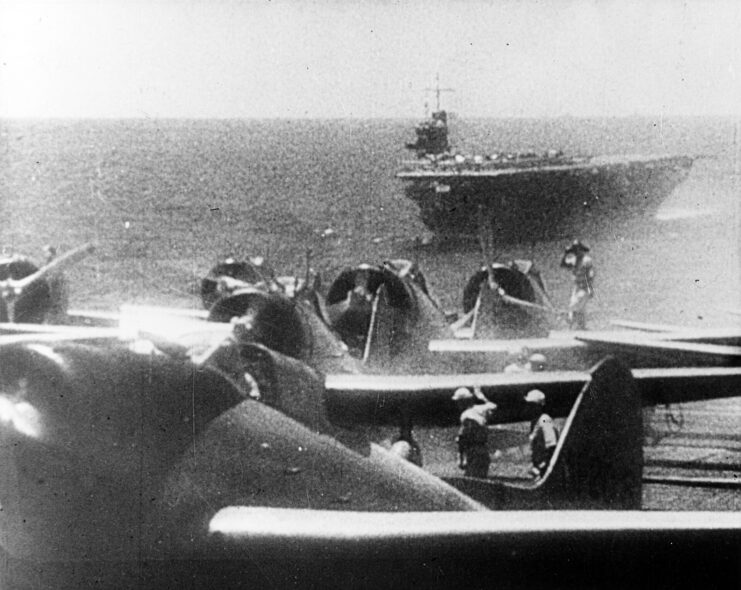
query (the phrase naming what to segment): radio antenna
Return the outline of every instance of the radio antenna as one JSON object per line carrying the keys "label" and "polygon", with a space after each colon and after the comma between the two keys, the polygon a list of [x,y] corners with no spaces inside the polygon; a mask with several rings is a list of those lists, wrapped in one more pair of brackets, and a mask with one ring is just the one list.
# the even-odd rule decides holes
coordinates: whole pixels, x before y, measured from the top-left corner
{"label": "radio antenna", "polygon": [[452,88],[440,88],[440,77],[438,72],[436,75],[436,86],[433,88],[425,88],[425,91],[434,91],[436,96],[436,112],[441,110],[440,102],[441,92],[452,92],[456,91]]}

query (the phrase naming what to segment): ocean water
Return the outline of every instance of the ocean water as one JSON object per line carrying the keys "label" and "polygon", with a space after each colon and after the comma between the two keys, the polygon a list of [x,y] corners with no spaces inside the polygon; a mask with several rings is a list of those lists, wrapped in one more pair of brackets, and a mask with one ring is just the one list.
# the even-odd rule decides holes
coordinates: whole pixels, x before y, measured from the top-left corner
{"label": "ocean water", "polygon": [[[417,258],[439,300],[448,310],[460,309],[463,283],[482,261],[474,242],[452,247],[415,247],[415,237],[427,234],[414,205],[403,197],[403,185],[393,174],[407,154],[402,145],[413,138],[413,120],[6,120],[0,122],[0,243],[6,250],[20,252],[40,261],[42,245],[52,242],[67,248],[92,240],[98,247],[96,254],[70,271],[73,307],[115,309],[122,301],[197,307],[194,289],[197,282],[221,256],[265,255],[280,274],[303,274],[307,248],[312,252],[311,263],[328,283],[343,266],[395,257]],[[658,218],[636,224],[617,218],[607,219],[599,231],[542,242],[535,235],[527,245],[502,245],[498,255],[534,258],[556,302],[566,303],[570,278],[557,266],[562,248],[577,236],[590,244],[597,269],[597,293],[591,308],[592,327],[605,327],[614,317],[697,326],[727,325],[741,320],[726,310],[739,307],[741,167],[739,124],[730,119],[676,118],[469,120],[452,117],[452,140],[463,151],[479,151],[558,148],[576,154],[673,153],[700,155],[688,179],[664,201]],[[334,231],[328,239],[320,236],[328,227]]]}

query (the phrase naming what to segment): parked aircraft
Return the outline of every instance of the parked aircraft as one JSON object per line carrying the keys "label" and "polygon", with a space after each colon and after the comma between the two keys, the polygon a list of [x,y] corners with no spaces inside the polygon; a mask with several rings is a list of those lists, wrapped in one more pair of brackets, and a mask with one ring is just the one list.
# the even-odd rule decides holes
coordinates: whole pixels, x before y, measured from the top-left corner
{"label": "parked aircraft", "polygon": [[[277,278],[262,259],[247,262],[228,261],[214,268],[203,282],[202,297],[208,303],[219,288],[221,295],[206,314],[187,314],[223,323],[242,316],[243,337],[305,362],[322,373],[371,372],[386,374],[435,373],[485,373],[502,370],[510,352],[526,348],[532,353],[544,352],[553,367],[582,370],[592,366],[607,354],[617,354],[632,368],[704,366],[738,366],[741,356],[740,335],[734,330],[690,330],[667,326],[658,327],[622,322],[631,331],[551,333],[548,338],[514,338],[490,340],[469,340],[454,338],[441,309],[430,296],[423,274],[408,261],[388,261],[377,267],[365,265],[342,272],[330,287],[325,300],[307,278],[302,281],[287,277]],[[475,274],[466,287],[464,301],[473,311],[482,307],[481,301],[493,293],[492,284],[507,286],[506,298],[521,302],[536,295],[542,303],[548,301],[540,280],[529,264],[521,261],[510,265],[494,265]],[[144,323],[168,329],[177,313],[129,307],[123,325]],[[59,259],[34,277],[23,279],[26,284],[42,278],[60,265],[71,264],[91,251],[91,246],[83,246]],[[95,314],[94,322],[115,325],[120,320],[116,314]],[[221,334],[218,328],[190,325],[191,332]],[[356,355],[348,354],[348,343],[355,344]],[[503,317],[511,319],[513,310],[504,310]],[[368,299],[357,294],[364,289]],[[515,303],[515,312],[525,309]],[[164,327],[162,317],[171,318]],[[530,325],[539,325],[537,318]]]}
{"label": "parked aircraft", "polygon": [[[283,296],[285,289],[251,289],[250,296],[235,290],[232,297],[225,297],[211,312],[211,319],[222,321],[241,314],[260,299],[260,312],[252,318],[252,327],[268,326],[281,343],[291,341],[288,333],[295,334],[292,345],[303,350],[298,356],[319,370],[330,372],[337,370],[324,364],[343,355],[338,350],[337,335],[361,361],[365,370],[386,373],[463,373],[501,371],[513,352],[525,349],[546,355],[551,366],[567,369],[584,369],[592,366],[607,354],[618,354],[630,367],[695,366],[737,365],[741,357],[740,336],[737,332],[699,331],[668,327],[659,339],[655,332],[622,330],[606,332],[584,331],[547,331],[548,319],[558,313],[549,300],[538,274],[527,261],[517,261],[509,265],[493,264],[474,273],[464,291],[464,317],[450,326],[444,313],[430,295],[423,275],[411,262],[395,260],[377,266],[363,265],[343,271],[331,285],[325,299],[313,288],[298,289],[292,302]],[[482,332],[498,336],[492,339],[469,338],[473,334]],[[278,343],[261,340],[258,334],[257,340],[273,349]],[[279,325],[286,332],[281,339],[275,331]],[[309,359],[330,348],[331,354]],[[635,323],[624,326],[635,328]]]}
{"label": "parked aircraft", "polygon": [[52,295],[47,278],[55,272],[74,264],[92,253],[95,248],[90,244],[86,244],[62,254],[40,269],[26,257],[17,255],[0,257],[0,322],[35,323],[42,323],[46,318],[47,313],[54,303],[51,299]]}
{"label": "parked aircraft", "polygon": [[[363,375],[357,359],[342,354],[335,362],[357,361],[344,374],[321,372],[304,361],[326,362],[343,350],[338,340],[300,338],[282,343],[287,297],[253,288],[235,293],[212,308],[214,315],[228,303],[247,304],[234,323],[205,322],[188,314],[126,308],[119,328],[5,325],[0,345],[0,540],[4,555],[3,587],[178,586],[195,581],[229,587],[251,585],[406,586],[411,582],[434,586],[508,579],[531,586],[543,580],[531,570],[535,562],[570,584],[637,581],[639,575],[624,571],[625,558],[652,566],[662,582],[694,579],[690,564],[699,559],[725,574],[737,567],[739,519],[619,512],[620,519],[598,511],[587,521],[576,513],[486,513],[484,508],[636,508],[640,499],[640,401],[670,401],[738,395],[741,373],[737,367],[630,370],[610,359],[590,370],[525,374]],[[534,386],[546,392],[551,414],[568,418],[546,478],[527,486],[504,486],[485,480],[454,478],[451,486],[369,443],[366,427],[396,423],[405,412],[418,424],[454,425],[459,417],[449,395],[459,385],[478,386],[500,406],[499,420],[522,420],[522,395]],[[315,335],[332,333],[300,298],[293,308],[298,324]],[[241,339],[264,327],[265,346]],[[598,557],[603,568],[585,574]],[[132,321],[141,310],[147,322]]]}
{"label": "parked aircraft", "polygon": [[[592,544],[613,550],[600,562],[612,573],[619,571],[614,551],[634,559],[635,543],[665,564],[669,580],[676,574],[674,559],[699,556],[727,573],[737,555],[739,520],[707,517],[702,520],[621,511],[620,522],[598,510],[588,521],[573,512],[571,525],[538,512],[543,528],[527,525],[530,513],[481,513],[486,508],[550,508],[635,509],[641,504],[641,396],[656,388],[714,396],[741,383],[739,371],[631,375],[619,362],[607,360],[590,372],[501,376],[500,384],[485,383],[486,391],[515,419],[523,391],[535,386],[547,391],[554,415],[569,414],[548,473],[540,481],[518,486],[460,477],[444,482],[368,443],[363,424],[395,422],[395,408],[404,407],[421,423],[453,424],[458,417],[449,400],[452,384],[438,379],[426,386],[417,379],[395,384],[386,377],[349,383],[323,377],[299,361],[255,344],[238,347],[238,367],[221,346],[200,364],[175,353],[134,352],[129,344],[79,332],[51,343],[27,334],[25,343],[0,344],[0,544],[4,553],[3,586],[63,587],[166,587],[216,578],[221,587],[242,587],[245,580],[282,586],[292,583],[404,585],[410,581],[440,584],[423,564],[435,561],[437,575],[481,582],[492,574],[517,576],[526,559],[542,558],[566,580],[584,579],[556,561],[557,555],[579,565]],[[471,535],[488,550],[469,553]],[[568,538],[570,549],[540,548]],[[246,370],[253,376],[259,391],[242,378]],[[606,581],[600,572],[583,580]],[[648,537],[657,547],[643,545]]]}
{"label": "parked aircraft", "polygon": [[[263,322],[277,328],[276,314],[283,313],[285,329],[299,335],[297,339],[312,337],[301,328],[307,324],[315,325],[317,318],[325,327],[321,336],[323,342],[295,342],[296,346],[323,348],[328,340],[339,338],[354,357],[361,359],[366,369],[393,373],[459,371],[458,360],[448,363],[428,350],[429,342],[470,336],[474,331],[509,336],[538,336],[548,333],[544,330],[543,305],[524,300],[536,297],[541,303],[548,300],[538,274],[527,261],[492,265],[490,278],[483,269],[471,278],[464,293],[464,317],[451,325],[449,318],[429,293],[425,277],[415,264],[405,260],[389,260],[378,266],[362,265],[342,271],[330,286],[325,297],[320,294],[308,277],[303,281],[241,282],[230,276],[214,279],[219,267],[209,273],[209,284],[220,284],[225,297],[211,309],[210,318],[217,321],[227,321],[235,315],[240,315],[260,299],[260,314],[265,315],[271,306],[272,319],[265,318]],[[502,368],[504,357],[492,363],[491,357],[473,370],[485,371]],[[297,285],[301,286],[291,290],[293,303],[279,304],[278,300],[287,293],[286,285]],[[599,358],[581,365],[585,369]]]}
{"label": "parked aircraft", "polygon": [[[316,369],[332,371],[343,347],[335,334],[363,361],[364,368],[394,373],[425,372],[478,372],[502,369],[510,353],[524,348],[533,353],[544,353],[554,367],[583,369],[592,366],[606,354],[619,354],[630,367],[735,365],[741,357],[740,337],[737,330],[702,330],[624,322],[619,325],[632,330],[547,332],[547,317],[557,315],[538,274],[529,261],[515,261],[507,265],[495,263],[476,272],[464,288],[464,316],[450,327],[441,308],[430,295],[425,278],[416,265],[404,260],[387,261],[378,266],[363,265],[343,271],[332,284],[324,299],[307,276],[305,280],[278,276],[260,257],[245,261],[229,259],[215,266],[202,281],[201,296],[205,306],[213,309],[205,316],[216,321],[226,321],[260,302],[259,319],[251,324],[266,333],[255,340],[304,360],[321,352],[322,362],[310,362]],[[29,260],[18,257],[7,258],[1,269],[9,278],[0,281],[4,298],[16,323],[41,322],[49,305],[46,278],[55,271],[75,263],[91,253],[93,248],[89,243],[66,253],[39,271]],[[280,329],[294,332],[293,351],[282,350],[292,338]],[[359,370],[356,362],[339,363],[345,369]],[[358,297],[357,290],[366,289],[366,298]],[[482,333],[496,338],[471,338]],[[115,314],[110,314],[111,324],[117,321]]]}

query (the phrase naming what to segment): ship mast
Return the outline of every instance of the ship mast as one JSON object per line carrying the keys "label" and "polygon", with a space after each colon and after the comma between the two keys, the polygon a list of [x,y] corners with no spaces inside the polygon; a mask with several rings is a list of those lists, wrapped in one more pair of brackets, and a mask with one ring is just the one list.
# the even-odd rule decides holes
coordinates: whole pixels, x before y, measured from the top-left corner
{"label": "ship mast", "polygon": [[452,92],[456,91],[452,88],[440,88],[440,77],[438,72],[436,78],[436,86],[433,88],[425,88],[425,91],[434,91],[436,94],[436,112],[439,112],[441,110],[440,103],[441,92]]}

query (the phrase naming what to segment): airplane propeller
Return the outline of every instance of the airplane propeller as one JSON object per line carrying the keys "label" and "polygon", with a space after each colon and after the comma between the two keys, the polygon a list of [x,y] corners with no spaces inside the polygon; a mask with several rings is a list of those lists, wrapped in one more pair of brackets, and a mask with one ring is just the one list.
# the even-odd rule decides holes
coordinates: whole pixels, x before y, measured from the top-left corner
{"label": "airplane propeller", "polygon": [[10,299],[20,297],[25,290],[44,279],[53,272],[58,271],[73,265],[85,258],[95,250],[94,244],[88,243],[71,250],[56,258],[35,272],[21,279],[14,279],[10,278],[0,282],[0,295],[4,299]]}

